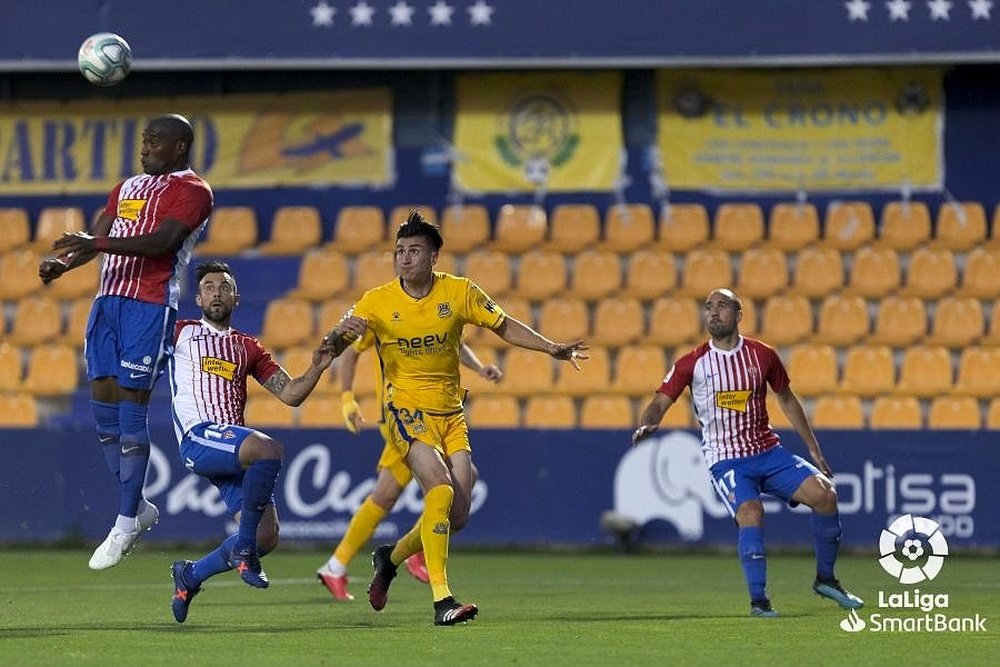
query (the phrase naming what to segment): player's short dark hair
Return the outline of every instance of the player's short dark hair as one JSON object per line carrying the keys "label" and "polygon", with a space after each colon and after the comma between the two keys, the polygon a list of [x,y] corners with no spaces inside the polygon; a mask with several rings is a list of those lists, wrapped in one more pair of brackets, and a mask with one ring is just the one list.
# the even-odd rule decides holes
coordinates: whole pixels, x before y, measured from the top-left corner
{"label": "player's short dark hair", "polygon": [[400,224],[396,235],[396,239],[407,238],[422,236],[428,239],[436,252],[443,246],[443,239],[438,226],[427,221],[417,209],[412,209],[406,220]]}
{"label": "player's short dark hair", "polygon": [[229,265],[225,261],[214,260],[201,263],[195,269],[196,280],[199,284],[206,275],[210,273],[223,273],[227,274],[235,280],[235,276]]}
{"label": "player's short dark hair", "polygon": [[190,147],[194,140],[194,133],[193,128],[189,120],[180,114],[166,114],[155,118],[149,122],[148,128],[159,132],[185,142]]}

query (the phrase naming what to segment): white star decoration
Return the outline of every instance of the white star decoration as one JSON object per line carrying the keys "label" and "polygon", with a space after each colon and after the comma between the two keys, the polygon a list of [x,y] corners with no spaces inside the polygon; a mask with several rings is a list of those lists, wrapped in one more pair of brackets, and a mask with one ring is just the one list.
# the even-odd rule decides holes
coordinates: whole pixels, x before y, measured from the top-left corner
{"label": "white star decoration", "polygon": [[328,26],[332,26],[336,9],[328,5],[325,0],[321,0],[317,5],[309,10],[313,20],[313,27]]}
{"label": "white star decoration", "polygon": [[994,3],[990,0],[969,0],[968,4],[970,8],[973,20],[975,21],[981,18],[988,21],[991,20],[990,12]]}
{"label": "white star decoration", "polygon": [[870,8],[870,3],[865,0],[850,0],[850,2],[845,2],[844,5],[848,11],[848,17],[850,21],[867,21],[868,17],[867,14]]}
{"label": "white star decoration", "polygon": [[414,8],[402,0],[400,0],[394,5],[388,8],[391,16],[391,25],[396,26],[408,26],[412,25],[412,16],[414,12]]}
{"label": "white star decoration", "polygon": [[442,0],[438,0],[434,5],[427,9],[431,17],[431,26],[446,26],[451,24],[451,17],[454,9]]}
{"label": "white star decoration", "polygon": [[906,21],[908,22],[909,18],[908,14],[912,6],[910,2],[906,0],[892,0],[889,2],[885,2],[886,6],[889,11],[889,17],[892,22],[899,20]]}
{"label": "white star decoration", "polygon": [[494,8],[486,3],[484,0],[478,0],[475,4],[467,8],[470,18],[470,22],[472,26],[483,25],[490,25]]}
{"label": "white star decoration", "polygon": [[952,2],[948,0],[930,0],[926,3],[930,11],[930,17],[932,21],[941,20],[947,21],[950,19],[949,14],[952,7]]}
{"label": "white star decoration", "polygon": [[363,0],[348,10],[352,17],[352,25],[357,26],[371,26],[373,22],[373,16],[375,13],[376,9]]}

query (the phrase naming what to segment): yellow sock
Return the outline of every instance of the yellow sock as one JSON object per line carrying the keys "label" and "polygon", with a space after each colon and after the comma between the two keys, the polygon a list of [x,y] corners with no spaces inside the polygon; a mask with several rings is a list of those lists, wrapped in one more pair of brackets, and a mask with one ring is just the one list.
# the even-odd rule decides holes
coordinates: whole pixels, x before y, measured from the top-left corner
{"label": "yellow sock", "polygon": [[421,519],[420,533],[434,600],[438,601],[451,595],[447,580],[446,567],[450,534],[450,525],[449,516],[454,496],[454,489],[448,485],[439,485],[429,490],[425,495],[425,509]]}
{"label": "yellow sock", "polygon": [[420,528],[423,514],[416,521],[410,531],[397,541],[390,555],[391,562],[397,566],[414,554],[420,552],[423,548],[421,540]]}
{"label": "yellow sock", "polygon": [[333,554],[336,559],[345,566],[349,565],[351,561],[357,553],[371,538],[377,526],[387,515],[387,511],[368,497],[351,520],[345,534],[336,548]]}

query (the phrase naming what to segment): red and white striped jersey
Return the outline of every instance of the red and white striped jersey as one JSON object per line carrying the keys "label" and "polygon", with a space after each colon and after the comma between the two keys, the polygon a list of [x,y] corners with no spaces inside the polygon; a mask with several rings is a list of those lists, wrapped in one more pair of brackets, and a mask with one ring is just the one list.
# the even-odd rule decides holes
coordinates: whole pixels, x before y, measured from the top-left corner
{"label": "red and white striped jersey", "polygon": [[179,441],[192,427],[205,422],[234,425],[244,425],[244,412],[247,400],[246,378],[250,376],[263,384],[281,369],[271,355],[254,336],[230,328],[220,332],[203,320],[180,320],[176,325],[174,354],[170,362],[170,378],[174,423]]}
{"label": "red and white striped jersey", "polygon": [[180,248],[156,257],[149,257],[109,254],[105,254],[98,293],[98,296],[110,295],[123,296],[141,301],[168,305],[177,309],[180,275],[190,259],[193,248],[211,212],[213,196],[209,185],[192,171],[189,169],[162,175],[140,174],[126,179],[110,193],[104,212],[114,220],[108,237],[125,238],[151,234],[167,219],[178,221],[190,231]]}
{"label": "red and white striped jersey", "polygon": [[709,340],[677,360],[667,375],[658,391],[675,400],[690,385],[693,406],[702,428],[702,447],[708,466],[714,465],[717,461],[756,455],[779,444],[779,437],[770,426],[766,406],[767,384],[776,392],[783,392],[789,385],[788,375],[776,351],[771,347],[755,339],[741,337],[734,350],[719,350]]}

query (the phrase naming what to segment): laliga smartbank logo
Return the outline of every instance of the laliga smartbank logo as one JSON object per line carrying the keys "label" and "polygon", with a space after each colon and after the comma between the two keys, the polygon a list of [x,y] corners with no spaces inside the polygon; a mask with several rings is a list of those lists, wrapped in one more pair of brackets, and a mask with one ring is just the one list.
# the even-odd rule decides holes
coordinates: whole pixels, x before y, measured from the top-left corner
{"label": "laliga smartbank logo", "polygon": [[[880,590],[878,594],[878,611],[874,611],[866,618],[853,609],[839,624],[842,630],[853,633],[864,631],[884,633],[908,632],[986,632],[986,618],[979,615],[960,617],[949,614],[951,599],[949,594],[921,592],[919,588],[906,589],[900,592]],[[939,574],[949,553],[947,542],[938,523],[928,518],[906,514],[898,518],[882,531],[879,540],[879,565],[900,584],[907,586],[935,579]]]}

